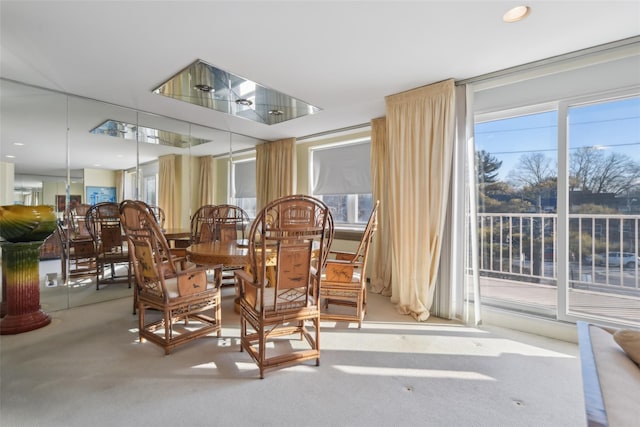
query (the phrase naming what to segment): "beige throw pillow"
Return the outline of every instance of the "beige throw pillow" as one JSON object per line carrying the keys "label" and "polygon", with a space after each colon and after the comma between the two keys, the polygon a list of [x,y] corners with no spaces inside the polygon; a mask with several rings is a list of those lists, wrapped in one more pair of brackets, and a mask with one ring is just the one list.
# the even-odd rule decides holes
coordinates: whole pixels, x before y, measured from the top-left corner
{"label": "beige throw pillow", "polygon": [[614,339],[626,353],[636,364],[640,365],[640,331],[628,330],[623,329],[615,332],[613,336]]}

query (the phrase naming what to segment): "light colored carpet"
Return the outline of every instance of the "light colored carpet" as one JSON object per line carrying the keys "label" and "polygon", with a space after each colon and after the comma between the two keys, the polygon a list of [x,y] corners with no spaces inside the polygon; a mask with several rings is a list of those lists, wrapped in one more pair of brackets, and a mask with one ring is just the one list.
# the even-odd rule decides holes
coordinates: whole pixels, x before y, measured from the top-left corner
{"label": "light colored carpet", "polygon": [[52,313],[52,325],[27,333],[0,337],[0,424],[4,426],[210,426],[586,426],[577,345],[497,328],[474,328],[436,319],[420,324],[396,312],[386,297],[370,295],[369,313],[361,330],[343,323],[323,322],[321,341],[321,366],[310,364],[267,372],[265,380],[258,379],[258,371],[246,353],[239,352],[239,319],[233,311],[233,289],[225,287],[223,301],[223,338],[207,338],[188,344],[165,356],[161,348],[151,343],[137,343],[136,317],[131,315],[130,297]]}

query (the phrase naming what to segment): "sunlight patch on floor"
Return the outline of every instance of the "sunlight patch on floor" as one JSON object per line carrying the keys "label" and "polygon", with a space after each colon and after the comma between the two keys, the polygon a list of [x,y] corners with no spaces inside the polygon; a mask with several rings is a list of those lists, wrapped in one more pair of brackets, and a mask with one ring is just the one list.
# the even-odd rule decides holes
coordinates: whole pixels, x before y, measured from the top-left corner
{"label": "sunlight patch on floor", "polygon": [[334,365],[333,367],[347,374],[360,375],[399,377],[428,378],[449,379],[475,380],[490,381],[495,381],[495,378],[477,372],[467,371],[458,371],[434,370],[418,369],[374,367],[353,366],[341,365]]}
{"label": "sunlight patch on floor", "polygon": [[214,363],[216,362],[209,362],[207,363],[201,364],[192,366],[191,368],[196,369],[218,369],[218,366]]}

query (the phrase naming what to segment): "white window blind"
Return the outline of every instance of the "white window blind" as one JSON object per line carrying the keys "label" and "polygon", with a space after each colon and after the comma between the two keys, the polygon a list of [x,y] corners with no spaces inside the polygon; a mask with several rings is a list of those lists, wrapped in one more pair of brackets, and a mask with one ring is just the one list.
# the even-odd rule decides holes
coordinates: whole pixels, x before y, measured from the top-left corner
{"label": "white window blind", "polygon": [[370,166],[370,141],[312,150],[313,178],[313,195],[362,194],[371,193]]}
{"label": "white window blind", "polygon": [[234,193],[236,198],[256,198],[256,163],[255,159],[247,161],[234,162]]}

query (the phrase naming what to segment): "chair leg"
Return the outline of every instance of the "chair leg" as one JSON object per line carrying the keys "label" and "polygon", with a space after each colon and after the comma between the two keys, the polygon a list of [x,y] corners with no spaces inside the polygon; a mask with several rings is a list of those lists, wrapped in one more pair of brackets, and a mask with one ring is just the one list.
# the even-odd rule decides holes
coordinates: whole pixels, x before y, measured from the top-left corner
{"label": "chair leg", "polygon": [[139,301],[138,308],[138,315],[139,335],[139,339],[140,343],[144,343],[144,338],[142,334],[142,332],[144,329],[144,321],[145,309],[142,302],[141,304]]}
{"label": "chair leg", "polygon": [[170,314],[168,310],[165,310],[164,315],[165,340],[165,355],[168,355],[170,351],[166,345],[170,343],[172,335],[172,329],[171,318]]}
{"label": "chair leg", "polygon": [[240,352],[243,352],[244,350],[242,343],[242,338],[243,340],[246,336],[246,320],[241,315],[240,322],[240,333],[241,339],[240,348]]}

